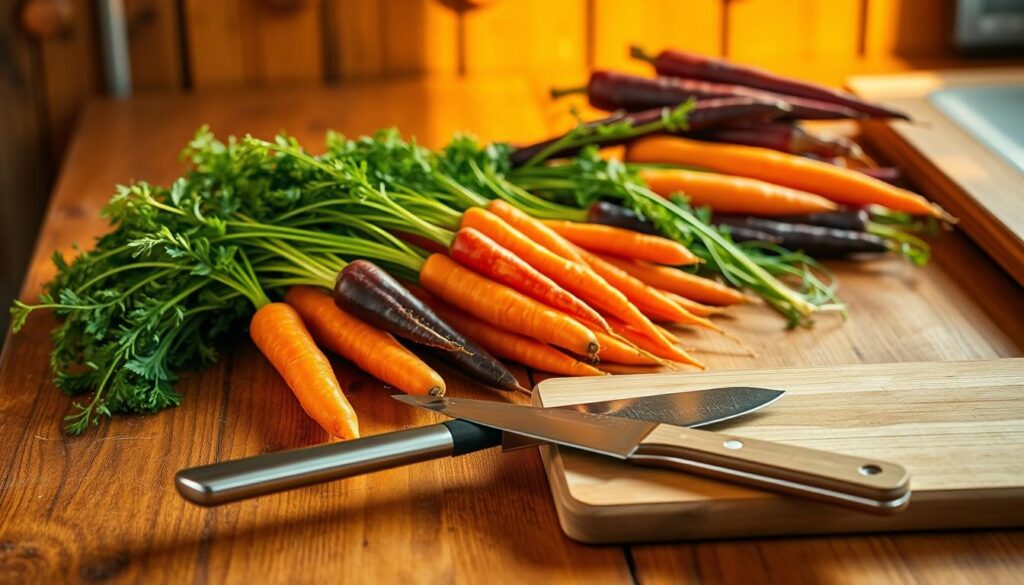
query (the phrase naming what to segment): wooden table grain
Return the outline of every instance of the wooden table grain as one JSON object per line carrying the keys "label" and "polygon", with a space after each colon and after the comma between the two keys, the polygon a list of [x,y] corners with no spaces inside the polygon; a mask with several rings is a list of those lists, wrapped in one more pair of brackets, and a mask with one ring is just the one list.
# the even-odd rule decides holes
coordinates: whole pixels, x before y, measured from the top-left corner
{"label": "wooden table grain", "polygon": [[[375,474],[208,510],[188,505],[172,490],[171,477],[181,467],[323,442],[327,436],[305,416],[276,374],[242,333],[214,368],[187,376],[180,385],[186,397],[181,407],[152,416],[120,417],[74,438],[60,435],[60,417],[70,402],[52,386],[46,360],[53,317],[36,314],[20,334],[7,338],[0,361],[0,583],[111,582],[180,583],[433,582],[723,583],[780,582],[1007,583],[1024,580],[1024,534],[1017,531],[730,541],[693,544],[592,547],[575,543],[560,532],[538,454],[533,449],[501,454],[494,450]],[[543,92],[514,79],[412,81],[347,87],[148,97],[92,103],[82,118],[55,192],[21,296],[29,301],[52,274],[49,253],[89,242],[106,228],[97,213],[116,183],[141,179],[164,184],[182,170],[176,153],[199,125],[208,122],[216,132],[268,136],[283,128],[309,145],[318,144],[327,127],[358,135],[393,123],[429,146],[442,144],[453,131],[470,129],[485,139],[528,140],[545,134],[559,117],[538,101]],[[965,267],[968,273],[954,278],[965,294],[1018,300],[984,308],[984,322],[1001,324],[971,357],[1018,355],[1024,344],[1023,324],[1013,324],[1023,299],[1021,291],[968,243],[954,237],[945,260]],[[367,435],[431,423],[436,417],[394,403],[377,383],[340,360],[336,364]],[[893,339],[873,347],[872,361],[960,357],[958,345],[933,344],[921,351]],[[482,391],[449,375],[451,394],[482,397]],[[525,385],[536,380],[532,372],[516,370]],[[806,337],[802,351],[814,356],[814,340]],[[750,366],[738,357],[733,367]]]}

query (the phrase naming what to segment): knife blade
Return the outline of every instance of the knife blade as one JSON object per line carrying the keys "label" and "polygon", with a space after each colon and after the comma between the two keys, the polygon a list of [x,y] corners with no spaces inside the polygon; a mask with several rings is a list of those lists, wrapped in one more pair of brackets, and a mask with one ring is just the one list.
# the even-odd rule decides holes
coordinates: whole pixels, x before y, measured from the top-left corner
{"label": "knife blade", "polygon": [[[447,456],[456,456],[507,443],[541,443],[532,439],[523,439],[466,421],[453,420],[442,423],[341,442],[273,453],[180,470],[175,476],[175,486],[182,497],[197,505],[214,506],[295,488]],[[698,426],[714,423],[751,412],[769,404],[783,395],[782,391],[757,388],[738,387],[688,391],[668,394],[564,406],[557,409],[607,413],[616,416],[674,423],[683,426]]]}
{"label": "knife blade", "polygon": [[[719,423],[766,407],[783,396],[785,391],[753,387],[723,387],[689,392],[680,392],[642,397],[583,403],[554,407],[558,409],[599,414],[604,414],[651,422],[660,422],[693,428]],[[517,434],[505,432],[502,436],[502,449],[508,451],[540,445],[543,441]]]}
{"label": "knife blade", "polygon": [[409,396],[393,396],[396,400],[462,420],[634,463],[694,473],[785,494],[801,496],[874,513],[891,513],[904,509],[910,499],[909,478],[905,469],[898,464],[672,425],[576,411],[540,408],[468,399]]}

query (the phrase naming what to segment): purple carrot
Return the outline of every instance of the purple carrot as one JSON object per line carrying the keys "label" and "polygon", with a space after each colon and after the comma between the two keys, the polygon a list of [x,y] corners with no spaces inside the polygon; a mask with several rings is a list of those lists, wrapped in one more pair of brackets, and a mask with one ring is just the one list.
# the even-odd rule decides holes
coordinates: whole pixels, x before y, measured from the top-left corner
{"label": "purple carrot", "polygon": [[859,159],[862,155],[858,145],[845,137],[813,134],[796,124],[780,122],[757,124],[738,124],[715,128],[694,135],[695,138],[717,142],[729,143],[761,147],[798,155],[811,154],[824,158],[851,156]]}
{"label": "purple carrot", "polygon": [[695,79],[720,83],[742,85],[754,88],[842,105],[864,113],[873,118],[895,118],[909,120],[909,116],[904,113],[879,104],[864,101],[851,94],[826,87],[780,76],[758,68],[733,64],[721,59],[716,59],[677,50],[665,50],[653,57],[645,54],[639,47],[633,47],[630,52],[634,57],[650,62],[655,68],[659,75]]}
{"label": "purple carrot", "polygon": [[[787,113],[791,110],[785,103],[777,100],[765,101],[742,97],[731,97],[698,100],[686,117],[687,132],[694,132],[716,127],[726,123],[745,121],[769,121]],[[639,127],[656,122],[662,118],[669,109],[660,108],[624,115],[617,115],[586,123],[584,127],[593,128],[615,125],[627,121],[634,127]],[[518,148],[509,156],[513,166],[522,165],[560,140],[562,135],[538,143]],[[611,136],[597,140],[594,144],[601,146],[610,146],[627,143],[638,137],[636,134],[625,137],[619,136]],[[549,157],[563,157],[575,155],[583,147],[571,147],[548,153]],[[650,133],[665,133],[665,128],[658,128]]]}
{"label": "purple carrot", "polygon": [[742,240],[747,229],[765,233],[780,239],[779,245],[789,249],[802,251],[815,258],[840,258],[855,254],[870,253],[882,253],[890,250],[888,243],[883,238],[866,232],[840,229],[811,225],[782,222],[771,219],[751,217],[717,215],[712,219],[715,225],[728,227],[733,233],[733,239]]}
{"label": "purple carrot", "polygon": [[590,104],[596,108],[608,111],[623,110],[633,112],[662,107],[673,107],[692,99],[706,99],[720,97],[747,97],[766,101],[779,100],[788,103],[793,111],[784,118],[791,119],[841,119],[862,118],[867,117],[858,111],[836,104],[754,89],[748,87],[673,77],[648,78],[609,71],[595,71],[591,75],[587,86],[583,88],[561,89],[551,90],[552,97],[558,97],[574,93],[586,93]]}
{"label": "purple carrot", "polygon": [[592,204],[588,209],[588,222],[592,223],[617,227],[643,233],[655,235],[657,231],[653,224],[644,220],[632,210],[609,202],[599,201]]}
{"label": "purple carrot", "polygon": [[377,328],[417,344],[440,350],[466,375],[498,389],[516,392],[520,387],[514,375],[493,356],[466,338],[440,318],[430,308],[381,268],[365,260],[354,260],[339,273],[333,293],[335,304]]}

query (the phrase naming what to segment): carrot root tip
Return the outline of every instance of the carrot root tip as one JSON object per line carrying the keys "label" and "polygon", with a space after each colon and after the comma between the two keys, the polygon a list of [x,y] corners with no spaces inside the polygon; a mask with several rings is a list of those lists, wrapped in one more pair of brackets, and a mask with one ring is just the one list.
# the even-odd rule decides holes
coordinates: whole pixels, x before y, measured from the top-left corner
{"label": "carrot root tip", "polygon": [[438,397],[444,396],[445,392],[445,389],[441,387],[432,387],[428,392],[429,396]]}

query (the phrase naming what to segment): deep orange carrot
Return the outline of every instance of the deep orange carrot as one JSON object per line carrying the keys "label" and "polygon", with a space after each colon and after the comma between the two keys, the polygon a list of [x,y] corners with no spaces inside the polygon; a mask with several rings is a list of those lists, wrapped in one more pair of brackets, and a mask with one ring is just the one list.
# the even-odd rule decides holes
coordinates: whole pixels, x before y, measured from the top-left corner
{"label": "deep orange carrot", "polygon": [[582,258],[578,256],[576,248],[539,220],[530,216],[524,212],[501,200],[492,200],[488,207],[490,211],[502,219],[514,228],[545,248],[564,258],[578,262],[582,262]]}
{"label": "deep orange carrot", "polygon": [[362,369],[382,381],[404,392],[412,394],[441,396],[445,391],[445,383],[439,374],[388,333],[379,330],[338,308],[328,293],[316,288],[305,286],[295,286],[288,291],[284,300],[297,311],[313,336],[320,344],[353,362]]}
{"label": "deep orange carrot", "polygon": [[495,282],[460,265],[446,256],[435,254],[428,257],[419,274],[420,283],[429,291],[442,299],[495,326],[564,348],[579,355],[592,356],[600,349],[596,338],[588,328],[573,319],[506,286]]}
{"label": "deep orange carrot", "polygon": [[701,369],[705,369],[704,364],[676,345],[665,346],[654,341],[650,337],[619,321],[612,319],[610,322],[614,330],[636,346],[656,356],[678,363],[695,366]]}
{"label": "deep orange carrot", "polygon": [[418,296],[440,316],[459,331],[488,351],[502,358],[518,362],[529,367],[566,376],[587,376],[604,375],[601,371],[551,347],[534,339],[504,330],[478,319],[434,297],[425,294],[421,296],[414,291]]}
{"label": "deep orange carrot", "polygon": [[532,298],[561,311],[579,320],[598,324],[603,330],[608,330],[608,325],[599,313],[523,260],[475,228],[465,227],[458,231],[450,246],[450,256],[459,263],[495,281],[508,286]]}
{"label": "deep orange carrot", "polygon": [[692,314],[702,317],[708,317],[712,315],[722,313],[724,309],[720,307],[715,307],[703,304],[693,300],[671,292],[660,290],[661,293],[684,308]]}
{"label": "deep orange carrot", "polygon": [[257,346],[284,379],[306,413],[332,435],[344,439],[359,438],[357,417],[341,388],[330,363],[318,347],[295,309],[284,303],[269,303],[258,309],[250,321],[250,335]]}
{"label": "deep orange carrot", "polygon": [[585,250],[613,255],[631,259],[645,260],[662,264],[680,265],[696,263],[700,260],[686,248],[675,241],[658,236],[606,225],[550,220],[543,223],[568,241]]}
{"label": "deep orange carrot", "polygon": [[746,298],[738,291],[713,280],[694,275],[671,267],[656,266],[648,263],[631,262],[604,255],[603,259],[653,287],[671,292],[698,302],[714,305],[730,305],[746,302]]}
{"label": "deep orange carrot", "polygon": [[[583,259],[603,278],[625,294],[629,300],[650,318],[663,321],[696,326],[718,331],[718,327],[705,318],[694,315],[664,295],[657,289],[648,285],[641,280],[591,252],[582,251]],[[666,348],[671,346],[674,340],[670,340]],[[659,338],[665,337],[659,334]]]}
{"label": "deep orange carrot", "polygon": [[651,169],[641,171],[640,175],[653,192],[666,197],[678,192],[686,196],[693,206],[707,206],[716,212],[761,215],[795,215],[833,211],[839,207],[835,203],[821,196],[752,178],[680,169]]}
{"label": "deep orange carrot", "polygon": [[[482,208],[471,208],[462,215],[462,226],[476,228],[572,293],[586,302],[595,309],[614,316],[641,329],[654,331],[654,325],[627,298],[624,294],[606,282],[584,263],[571,261],[538,244],[494,214]],[[565,241],[578,256],[578,249]]]}
{"label": "deep orange carrot", "polygon": [[832,201],[855,206],[874,204],[898,211],[947,219],[951,219],[945,211],[916,194],[873,178],[854,170],[799,156],[762,148],[730,144],[717,144],[674,137],[654,136],[633,141],[627,152],[627,160],[634,162],[648,162],[671,163],[706,168],[722,173],[757,179],[820,195]]}

